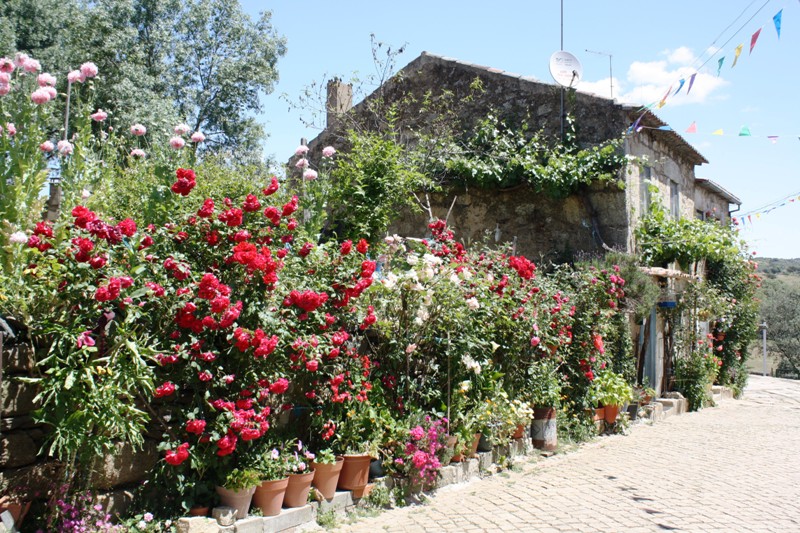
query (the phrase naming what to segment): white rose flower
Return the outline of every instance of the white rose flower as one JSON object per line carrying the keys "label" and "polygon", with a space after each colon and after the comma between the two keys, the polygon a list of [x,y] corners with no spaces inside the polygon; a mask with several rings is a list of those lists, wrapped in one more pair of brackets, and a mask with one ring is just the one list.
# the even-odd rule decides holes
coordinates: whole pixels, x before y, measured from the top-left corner
{"label": "white rose flower", "polygon": [[480,307],[480,305],[478,301],[475,297],[472,297],[468,299],[467,298],[466,303],[469,309],[474,311]]}

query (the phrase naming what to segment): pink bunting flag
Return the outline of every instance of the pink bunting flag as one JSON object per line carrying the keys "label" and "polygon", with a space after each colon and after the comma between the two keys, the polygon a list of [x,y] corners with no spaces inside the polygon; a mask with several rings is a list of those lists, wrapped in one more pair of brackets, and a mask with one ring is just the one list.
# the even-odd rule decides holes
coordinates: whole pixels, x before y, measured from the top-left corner
{"label": "pink bunting flag", "polygon": [[697,133],[697,130],[696,121],[693,121],[689,127],[685,130],[685,133]]}
{"label": "pink bunting flag", "polygon": [[752,35],[751,39],[750,48],[750,52],[748,53],[752,54],[752,52],[760,34],[762,28],[760,28]]}

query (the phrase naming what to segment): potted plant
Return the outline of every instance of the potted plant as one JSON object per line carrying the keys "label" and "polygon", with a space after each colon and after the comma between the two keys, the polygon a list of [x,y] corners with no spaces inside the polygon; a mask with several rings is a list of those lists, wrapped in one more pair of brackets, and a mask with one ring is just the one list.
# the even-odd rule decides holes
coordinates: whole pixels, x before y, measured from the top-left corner
{"label": "potted plant", "polygon": [[259,478],[253,499],[255,504],[261,511],[264,516],[274,516],[279,514],[288,484],[287,463],[286,458],[277,447],[261,453],[256,462]]}
{"label": "potted plant", "polygon": [[251,468],[234,468],[227,473],[224,478],[221,485],[216,486],[216,492],[220,496],[221,504],[227,506],[232,507],[236,509],[236,518],[246,518],[255,491],[260,482],[260,476],[258,471]]}
{"label": "potted plant", "polygon": [[534,407],[533,422],[531,426],[531,435],[534,447],[551,451],[556,449],[557,441],[556,410],[560,402],[561,390],[561,382],[556,363],[547,359],[538,361],[529,367],[529,375],[531,383],[529,398]]}
{"label": "potted plant", "polygon": [[595,392],[595,398],[600,404],[604,406],[605,412],[604,418],[607,423],[614,423],[622,405],[632,400],[633,396],[632,387],[628,384],[623,376],[607,369],[598,373],[593,383],[593,388]]}
{"label": "potted plant", "polygon": [[359,404],[351,411],[350,416],[340,423],[336,437],[336,445],[344,458],[344,462],[339,477],[337,488],[342,490],[361,491],[368,483],[371,460],[378,457],[378,451],[381,428],[372,422],[376,414],[374,409],[367,399]]}
{"label": "potted plant", "polygon": [[312,481],[312,486],[327,500],[331,500],[335,494],[341,470],[344,462],[344,458],[340,456],[336,456],[330,449],[324,449],[317,453],[311,465],[314,473]]}
{"label": "potted plant", "polygon": [[314,476],[313,470],[311,465],[316,455],[305,449],[301,441],[298,440],[294,450],[288,455],[286,461],[288,477],[288,481],[283,501],[283,506],[289,508],[296,507],[300,507],[306,504]]}
{"label": "potted plant", "polygon": [[512,439],[520,439],[524,436],[526,428],[529,428],[534,418],[534,411],[529,403],[518,399],[516,399],[511,402],[510,410],[511,416],[516,425],[515,431],[512,435]]}

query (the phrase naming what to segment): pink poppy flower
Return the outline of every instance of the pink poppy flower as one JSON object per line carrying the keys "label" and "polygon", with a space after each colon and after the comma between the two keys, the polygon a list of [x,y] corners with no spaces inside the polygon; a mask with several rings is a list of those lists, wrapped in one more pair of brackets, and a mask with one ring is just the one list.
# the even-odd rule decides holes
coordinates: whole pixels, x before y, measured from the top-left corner
{"label": "pink poppy flower", "polygon": [[204,142],[205,138],[204,134],[198,131],[192,134],[190,138],[193,143],[199,143]]}
{"label": "pink poppy flower", "polygon": [[147,130],[145,126],[141,124],[138,123],[131,126],[130,131],[134,136],[142,136],[146,134]]}
{"label": "pink poppy flower", "polygon": [[85,62],[80,67],[80,71],[82,75],[86,78],[92,78],[98,75],[98,69],[97,65],[92,62]]}
{"label": "pink poppy flower", "polygon": [[331,146],[326,146],[328,147],[323,148],[322,153],[323,157],[329,158],[333,156],[336,152],[335,148]]}
{"label": "pink poppy flower", "polygon": [[31,73],[35,73],[41,70],[41,65],[39,61],[32,58],[27,58],[22,66],[25,71]]}
{"label": "pink poppy flower", "polygon": [[84,82],[86,78],[79,70],[73,70],[68,73],[67,78],[70,84],[81,82],[80,83]]}
{"label": "pink poppy flower", "polygon": [[41,151],[47,153],[52,152],[55,148],[54,144],[50,141],[49,140],[42,143],[41,143],[39,147]]}
{"label": "pink poppy flower", "polygon": [[0,72],[7,73],[11,73],[15,70],[15,66],[14,62],[10,59],[6,57],[2,57],[0,60]]}
{"label": "pink poppy flower", "polygon": [[90,117],[93,121],[97,122],[101,122],[107,119],[108,115],[108,114],[101,109],[98,109],[95,113],[91,114]]}
{"label": "pink poppy flower", "polygon": [[41,88],[36,90],[31,94],[30,98],[33,103],[39,105],[46,103],[50,101],[50,97],[49,92]]}
{"label": "pink poppy flower", "polygon": [[301,145],[296,148],[295,153],[296,156],[305,156],[309,149],[307,145]]}
{"label": "pink poppy flower", "polygon": [[38,75],[37,82],[40,87],[44,87],[49,85],[52,86],[56,84],[56,77],[48,73],[43,73]]}
{"label": "pink poppy flower", "polygon": [[74,149],[73,145],[68,141],[62,140],[58,142],[57,147],[58,150],[61,155],[69,155],[73,153]]}
{"label": "pink poppy flower", "polygon": [[130,156],[133,157],[144,158],[146,155],[144,151],[144,150],[137,148],[135,149],[134,149],[130,152]]}
{"label": "pink poppy flower", "polygon": [[317,172],[311,169],[306,169],[303,175],[304,179],[307,181],[311,181],[316,180],[318,176]]}
{"label": "pink poppy flower", "polygon": [[174,149],[178,150],[182,149],[185,145],[185,143],[184,139],[178,136],[173,136],[169,141],[170,146]]}

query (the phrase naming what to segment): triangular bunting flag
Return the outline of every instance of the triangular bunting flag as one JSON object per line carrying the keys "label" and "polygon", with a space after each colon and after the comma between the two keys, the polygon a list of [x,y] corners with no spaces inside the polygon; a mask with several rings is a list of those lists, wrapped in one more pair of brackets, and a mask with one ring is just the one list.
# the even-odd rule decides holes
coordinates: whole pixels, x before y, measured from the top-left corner
{"label": "triangular bunting flag", "polygon": [[685,79],[680,79],[679,82],[679,86],[673,95],[674,96],[678,94],[684,85],[685,81]]}
{"label": "triangular bunting flag", "polygon": [[741,53],[743,48],[743,44],[739,44],[735,49],[735,56],[731,68],[735,67],[736,64]]}
{"label": "triangular bunting flag", "polygon": [[778,140],[779,136],[768,136],[768,139],[773,143],[771,144],[776,144]]}
{"label": "triangular bunting flag", "polygon": [[723,57],[720,58],[718,62],[718,69],[717,76],[719,76],[725,59],[724,55]]}
{"label": "triangular bunting flag", "polygon": [[697,133],[697,128],[696,123],[694,120],[689,127],[685,130],[685,133]]}
{"label": "triangular bunting flag", "polygon": [[668,97],[672,89],[671,85],[668,90],[657,105],[657,108],[661,108],[666,104],[666,100]]}
{"label": "triangular bunting flag", "polygon": [[713,132],[712,131],[712,135],[724,135],[723,129],[718,129]]}
{"label": "triangular bunting flag", "polygon": [[781,30],[782,8],[773,18],[774,25],[779,39],[780,39]]}
{"label": "triangular bunting flag", "polygon": [[752,225],[752,220],[751,215],[747,215],[747,216],[748,223],[749,221]]}
{"label": "triangular bunting flag", "polygon": [[656,129],[660,130],[665,131],[673,131],[673,129],[671,126],[667,125],[662,125],[664,126],[660,126]]}
{"label": "triangular bunting flag", "polygon": [[743,125],[738,135],[741,136],[751,136],[751,134],[748,126],[745,125],[744,127]]}
{"label": "triangular bunting flag", "polygon": [[689,83],[689,85],[687,89],[687,96],[690,92],[696,77],[697,73],[693,73],[690,78]]}
{"label": "triangular bunting flag", "polygon": [[752,36],[751,38],[750,49],[749,53],[752,54],[753,49],[757,41],[759,36],[762,29],[763,28],[759,28]]}

